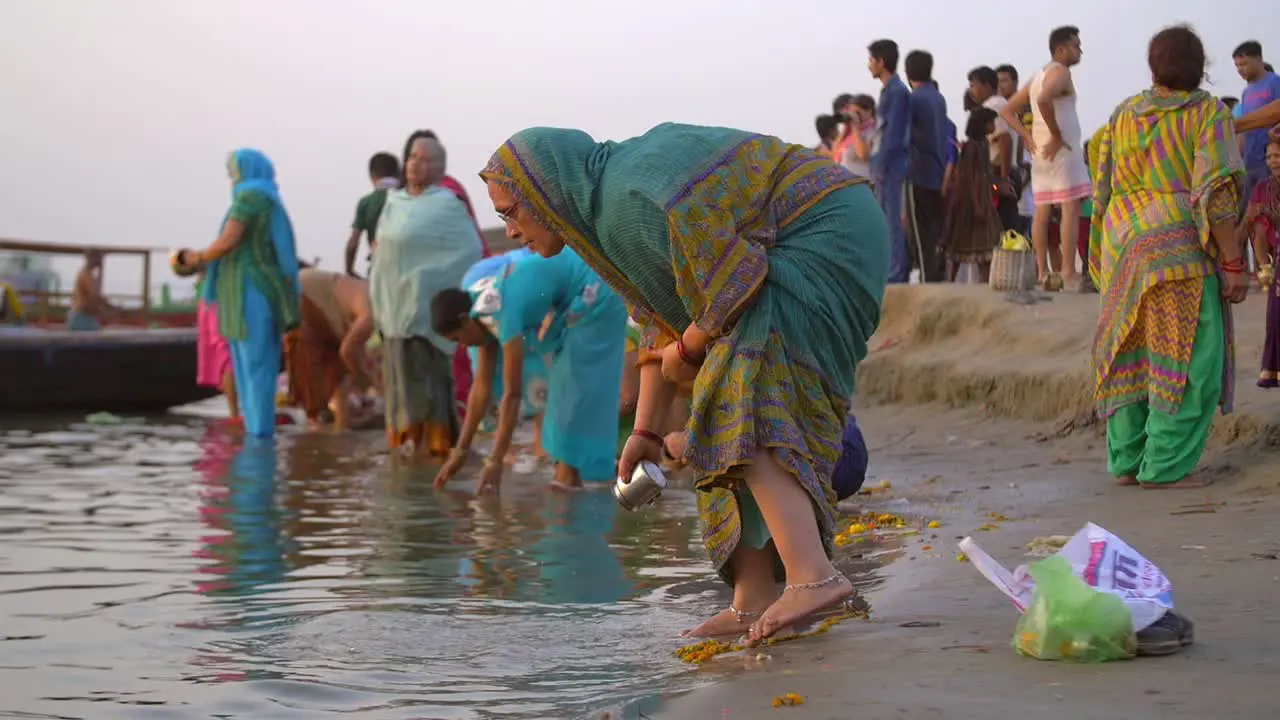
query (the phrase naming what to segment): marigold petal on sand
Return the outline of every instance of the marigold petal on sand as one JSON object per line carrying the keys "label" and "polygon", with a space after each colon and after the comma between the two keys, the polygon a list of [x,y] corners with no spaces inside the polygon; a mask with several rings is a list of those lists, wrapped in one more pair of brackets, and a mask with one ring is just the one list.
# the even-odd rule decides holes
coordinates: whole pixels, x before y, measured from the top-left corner
{"label": "marigold petal on sand", "polygon": [[805,701],[804,697],[795,693],[787,693],[772,699],[772,707],[796,706],[803,705]]}

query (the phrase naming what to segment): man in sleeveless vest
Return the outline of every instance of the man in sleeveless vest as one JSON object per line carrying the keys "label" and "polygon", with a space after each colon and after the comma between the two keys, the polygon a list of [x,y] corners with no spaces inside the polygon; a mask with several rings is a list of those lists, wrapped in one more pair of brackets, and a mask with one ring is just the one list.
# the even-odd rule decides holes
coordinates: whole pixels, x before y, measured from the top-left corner
{"label": "man in sleeveless vest", "polygon": [[[1031,179],[1036,207],[1033,219],[1032,240],[1036,252],[1039,277],[1043,283],[1051,275],[1048,260],[1049,220],[1054,207],[1061,207],[1063,238],[1076,238],[1081,202],[1091,195],[1092,190],[1084,155],[1084,140],[1076,106],[1076,93],[1070,69],[1081,61],[1082,53],[1078,27],[1064,26],[1051,31],[1049,39],[1052,60],[1008,102],[1000,114],[1021,136],[1032,157]],[[1079,291],[1081,274],[1076,265],[1076,250],[1073,243],[1063,242],[1062,247],[1063,262],[1062,283],[1064,287]],[[1026,128],[1015,110],[1030,103],[1033,118],[1031,128]]]}

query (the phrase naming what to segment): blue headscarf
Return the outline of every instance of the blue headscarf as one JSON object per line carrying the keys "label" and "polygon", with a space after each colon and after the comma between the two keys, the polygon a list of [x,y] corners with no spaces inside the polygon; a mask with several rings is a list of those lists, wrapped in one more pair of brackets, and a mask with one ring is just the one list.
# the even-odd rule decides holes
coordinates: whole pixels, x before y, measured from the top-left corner
{"label": "blue headscarf", "polygon": [[[290,279],[295,290],[301,288],[298,277],[299,266],[291,223],[283,205],[275,178],[274,165],[263,152],[253,149],[240,149],[228,154],[227,169],[233,183],[232,196],[233,201],[243,192],[258,192],[268,197],[272,202],[273,208],[269,230],[277,262],[285,276]],[[220,259],[209,263],[201,298],[206,302],[216,301],[216,280]],[[224,226],[230,213],[229,209],[222,222]]]}

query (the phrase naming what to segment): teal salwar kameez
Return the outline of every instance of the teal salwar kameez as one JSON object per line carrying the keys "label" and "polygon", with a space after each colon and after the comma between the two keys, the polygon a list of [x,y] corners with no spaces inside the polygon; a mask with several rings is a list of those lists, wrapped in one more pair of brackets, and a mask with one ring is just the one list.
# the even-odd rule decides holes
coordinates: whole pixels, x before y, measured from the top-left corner
{"label": "teal salwar kameez", "polygon": [[274,434],[277,386],[282,366],[283,335],[300,325],[299,267],[291,224],[276,187],[273,164],[257,150],[238,150],[230,155],[227,168],[234,184],[233,203],[225,219],[239,222],[244,227],[240,241],[230,252],[209,264],[202,292],[204,302],[217,304],[220,333],[228,342],[246,434],[264,438]]}

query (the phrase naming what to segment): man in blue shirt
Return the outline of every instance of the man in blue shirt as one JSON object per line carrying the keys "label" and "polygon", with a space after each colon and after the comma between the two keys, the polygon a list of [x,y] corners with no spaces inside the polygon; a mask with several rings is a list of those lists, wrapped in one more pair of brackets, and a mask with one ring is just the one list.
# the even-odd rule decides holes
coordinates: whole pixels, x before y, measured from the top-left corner
{"label": "man in blue shirt", "polygon": [[[1256,41],[1247,41],[1238,46],[1233,53],[1233,60],[1238,73],[1247,83],[1238,105],[1242,114],[1247,114],[1280,98],[1280,77],[1267,69],[1262,56],[1262,46]],[[1269,177],[1266,161],[1267,128],[1248,131],[1244,135],[1244,159],[1247,175],[1244,199],[1246,204],[1255,184]]]}
{"label": "man in blue shirt", "polygon": [[876,193],[889,226],[891,243],[890,283],[908,283],[911,265],[906,242],[903,207],[909,166],[911,129],[910,92],[896,73],[900,53],[896,42],[885,38],[869,44],[868,68],[874,78],[882,83],[877,110],[879,122],[879,146],[873,153],[871,160],[871,171]]}
{"label": "man in blue shirt", "polygon": [[948,137],[945,101],[932,79],[933,57],[929,52],[916,50],[906,54],[904,69],[911,89],[910,104],[911,127],[908,181],[906,199],[913,240],[911,249],[921,282],[934,282],[943,280],[943,264],[938,252],[945,215],[942,190],[947,162]]}

